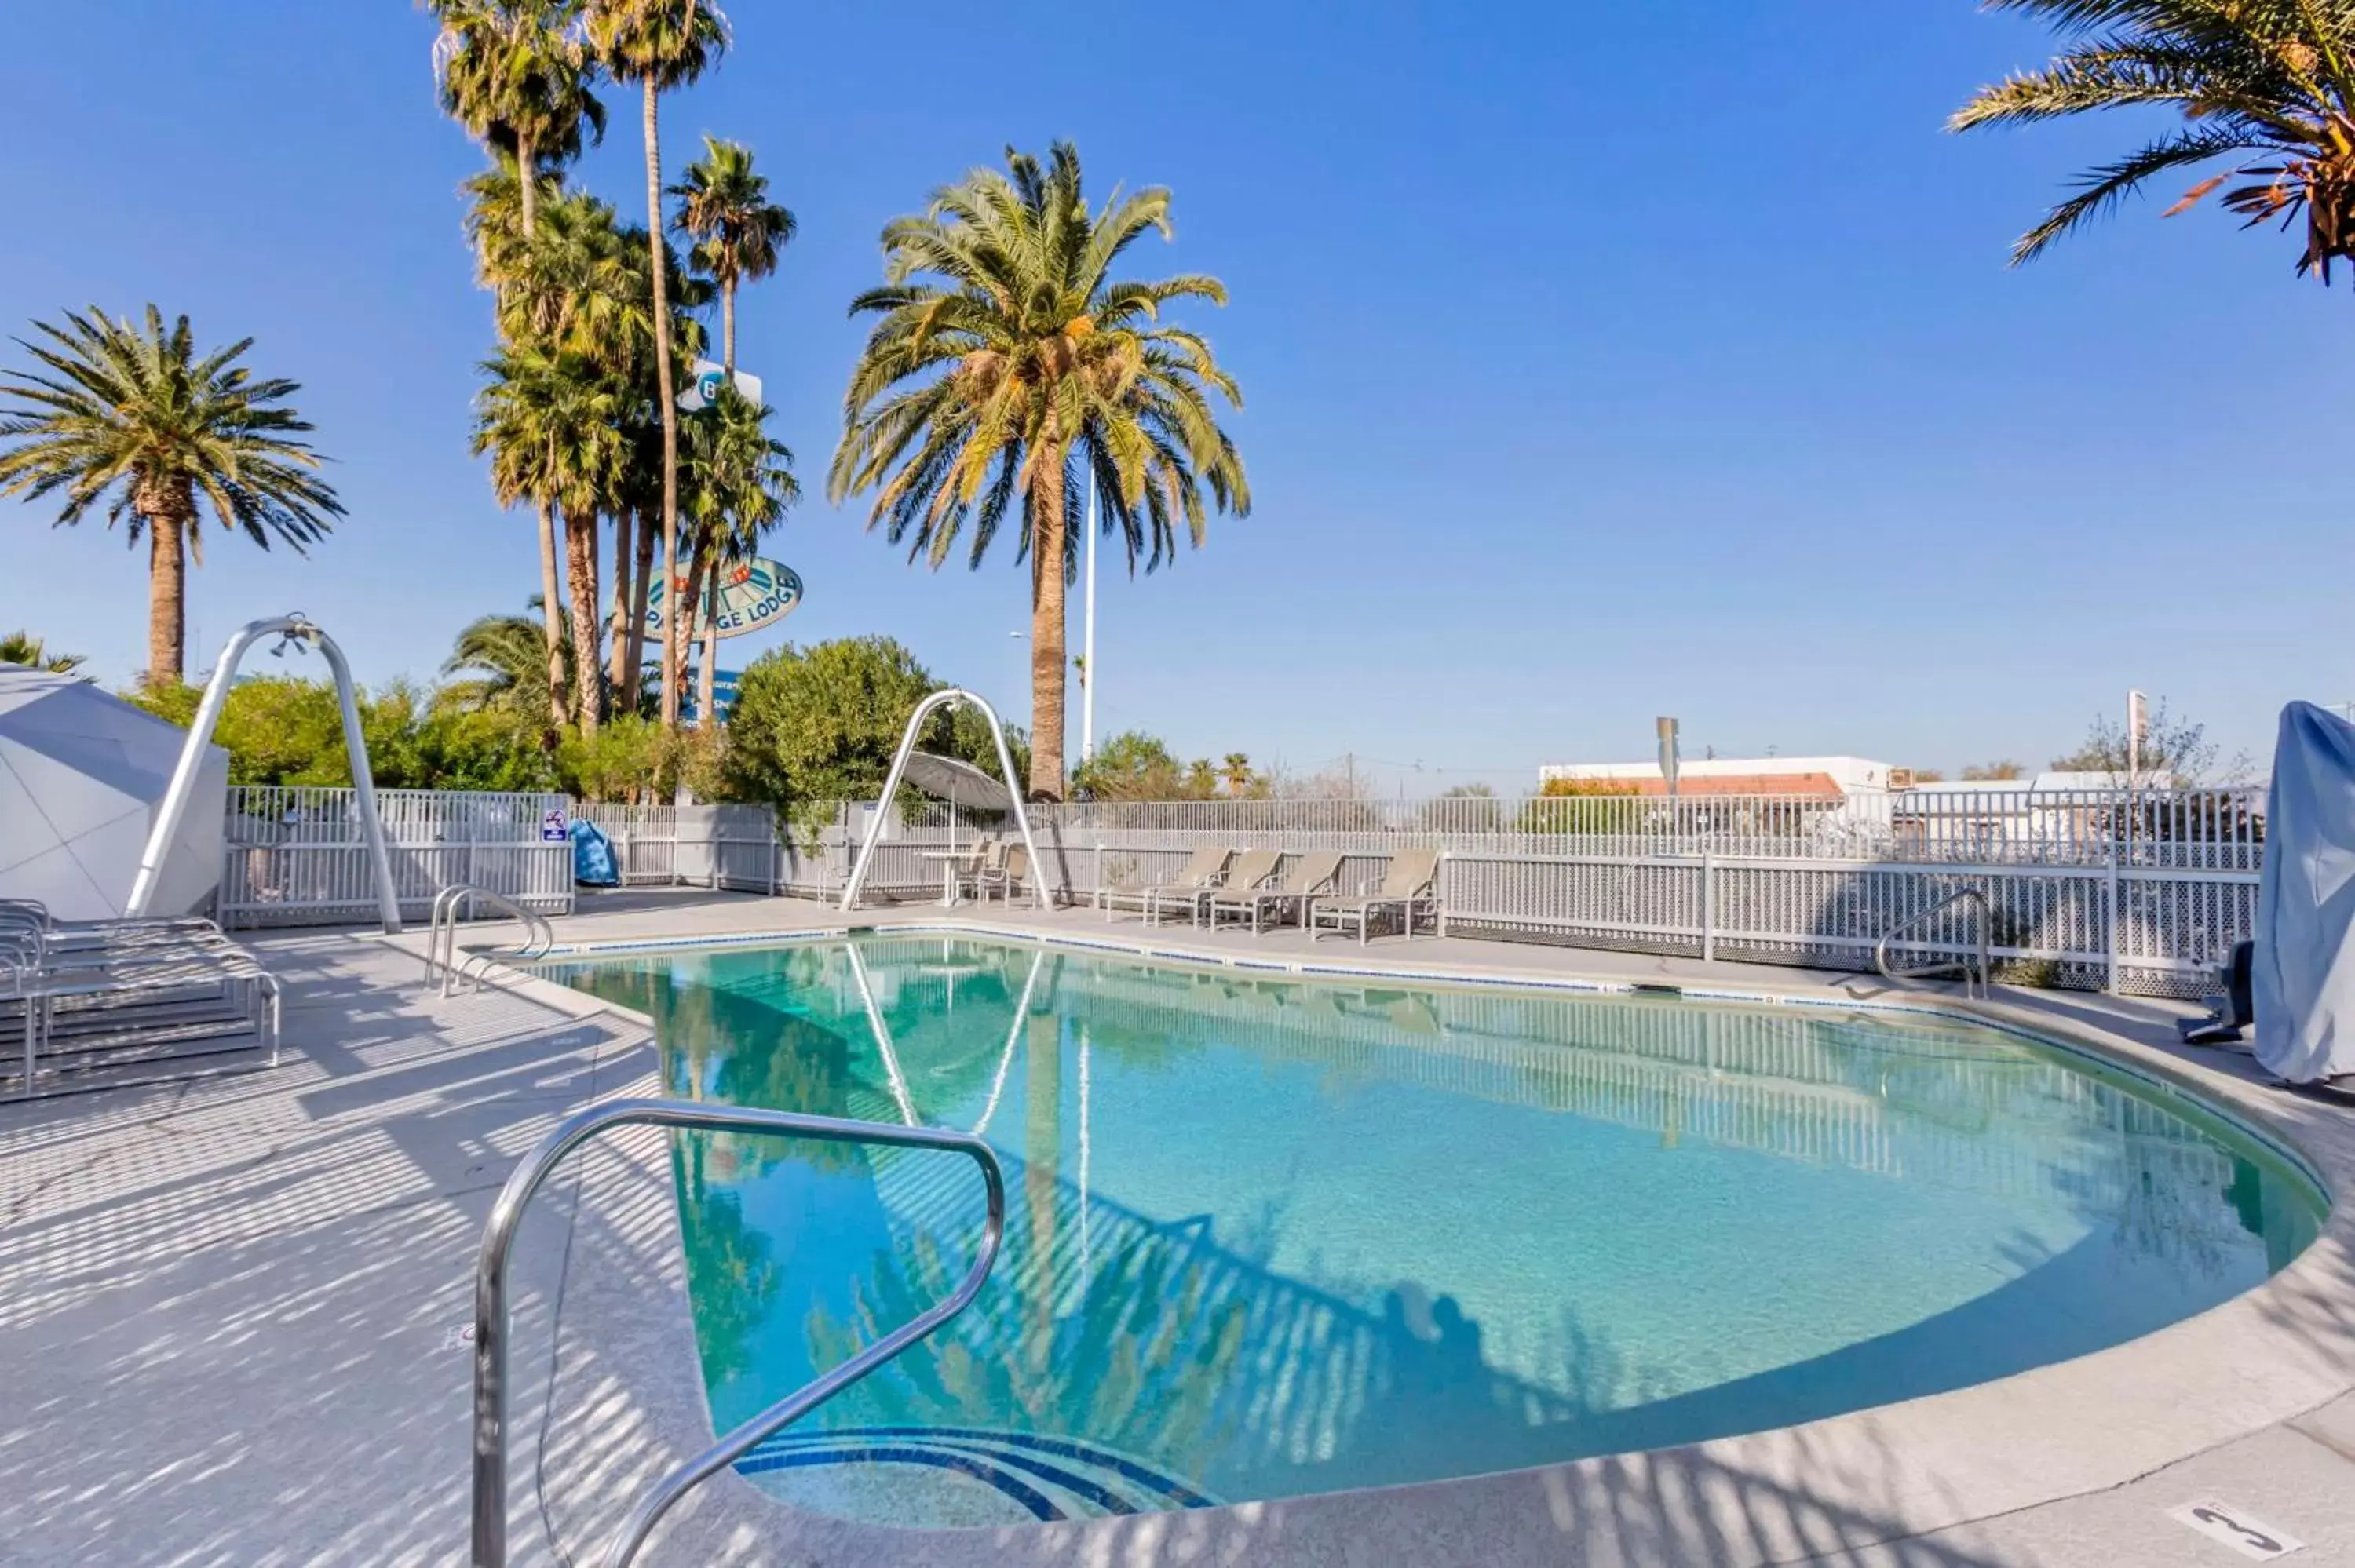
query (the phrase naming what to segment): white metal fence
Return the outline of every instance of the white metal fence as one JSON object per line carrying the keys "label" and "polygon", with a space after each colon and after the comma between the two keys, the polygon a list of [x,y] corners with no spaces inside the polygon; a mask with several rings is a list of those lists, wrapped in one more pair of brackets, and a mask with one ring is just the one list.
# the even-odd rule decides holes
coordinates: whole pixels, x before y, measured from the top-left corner
{"label": "white metal fence", "polygon": [[[1442,850],[1441,899],[1452,934],[1860,969],[1881,934],[1966,885],[1986,893],[1993,913],[1990,948],[2019,978],[2162,995],[2195,992],[2253,927],[2264,837],[2261,790],[2236,789],[2177,791],[1913,791],[1859,798],[1583,796],[1514,800],[1465,796],[1427,800],[1224,800],[1035,806],[1031,819],[1054,885],[1086,900],[1098,887],[1164,878],[1201,845],[1344,851],[1343,883],[1353,889],[1378,879],[1391,853],[1412,845]],[[626,883],[833,896],[842,891],[872,806],[806,807],[784,821],[762,806],[640,807],[570,806],[611,838]],[[223,914],[240,925],[365,919],[373,891],[346,789],[232,789]],[[549,910],[570,907],[570,847],[537,842],[540,815],[561,797],[380,792],[403,905],[421,912],[437,885],[474,880]],[[937,896],[946,851],[1012,824],[928,806],[892,811],[868,883],[879,897]],[[1960,906],[1904,945],[1909,956],[1961,952],[1974,933]]]}
{"label": "white metal fence", "polygon": [[[224,874],[218,908],[224,926],[252,927],[372,921],[378,911],[374,874],[357,817],[354,791],[345,788],[239,786],[228,790]],[[562,795],[389,790],[376,792],[403,915],[423,917],[439,888],[461,882],[488,887],[542,912],[569,912],[573,896],[570,843],[542,840],[544,813],[568,807]]]}

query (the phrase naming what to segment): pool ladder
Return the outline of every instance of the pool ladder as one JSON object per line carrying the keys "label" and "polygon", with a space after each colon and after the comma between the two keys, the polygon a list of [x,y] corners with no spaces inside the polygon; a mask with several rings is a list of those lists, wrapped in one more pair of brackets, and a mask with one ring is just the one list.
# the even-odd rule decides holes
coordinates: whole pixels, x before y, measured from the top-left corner
{"label": "pool ladder", "polygon": [[[529,961],[544,956],[555,946],[552,927],[544,916],[496,891],[471,884],[454,884],[437,892],[432,908],[424,963],[427,984],[439,978],[442,996],[449,996],[454,981],[481,978],[498,959],[511,958]],[[457,924],[480,901],[526,925],[526,939],[518,948],[485,950],[458,959],[456,945]]]}
{"label": "pool ladder", "polygon": [[[1961,970],[1966,997],[1987,998],[1990,991],[1989,929],[1992,919],[1991,901],[1982,890],[1967,886],[1952,893],[1939,902],[1896,925],[1880,938],[1873,948],[1874,968],[1885,978],[1897,980],[1928,978]],[[1902,937],[1924,925],[1959,903],[1974,903],[1977,907],[1977,941],[1971,952],[1960,958],[1943,959],[1915,968],[1895,969],[1890,963],[1890,948]]]}
{"label": "pool ladder", "polygon": [[668,1510],[689,1491],[779,1431],[928,1336],[963,1310],[981,1290],[996,1259],[1004,1232],[1005,1197],[1002,1171],[988,1146],[972,1133],[645,1097],[610,1101],[571,1114],[519,1162],[492,1207],[478,1257],[475,1284],[473,1425],[472,1561],[474,1568],[506,1568],[506,1450],[509,1290],[507,1268],[516,1230],[533,1195],[566,1156],[601,1133],[623,1126],[762,1133],[837,1142],[958,1152],[976,1161],[986,1184],[985,1231],[973,1262],[957,1288],[942,1302],[741,1425],[669,1473],[638,1502],[607,1547],[602,1568],[627,1568]]}

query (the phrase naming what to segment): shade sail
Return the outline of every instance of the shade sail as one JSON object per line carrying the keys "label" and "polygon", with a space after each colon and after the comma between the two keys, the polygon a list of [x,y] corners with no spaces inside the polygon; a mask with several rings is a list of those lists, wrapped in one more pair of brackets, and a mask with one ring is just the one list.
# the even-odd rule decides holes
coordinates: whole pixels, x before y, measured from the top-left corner
{"label": "shade sail", "polygon": [[[184,731],[80,679],[12,666],[0,666],[0,896],[38,900],[60,919],[105,918],[123,915],[150,829],[186,737]],[[181,831],[167,855],[150,911],[159,916],[197,913],[209,906],[221,881],[228,753],[209,746]]]}

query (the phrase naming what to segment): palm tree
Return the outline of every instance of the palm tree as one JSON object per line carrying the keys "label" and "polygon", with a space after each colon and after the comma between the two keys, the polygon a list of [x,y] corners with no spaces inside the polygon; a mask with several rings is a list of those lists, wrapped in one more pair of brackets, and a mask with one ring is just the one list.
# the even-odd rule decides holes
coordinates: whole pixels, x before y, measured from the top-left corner
{"label": "palm tree", "polygon": [[[427,0],[441,25],[433,55],[443,109],[491,151],[498,163],[477,183],[474,237],[484,275],[501,301],[502,332],[508,330],[508,289],[536,244],[538,204],[556,183],[542,168],[570,162],[582,152],[584,126],[591,141],[602,141],[604,107],[589,89],[594,66],[577,30],[581,0]],[[547,677],[552,723],[562,724],[561,626],[554,523],[544,507],[538,519]],[[483,199],[499,195],[512,199],[511,209]]]}
{"label": "palm tree", "polygon": [[687,605],[704,604],[706,630],[701,648],[698,709],[700,727],[714,726],[718,598],[722,570],[744,566],[757,554],[760,540],[800,497],[790,449],[768,437],[765,427],[774,409],[754,406],[730,386],[724,384],[718,401],[688,420],[685,490],[692,546],[687,588],[678,599],[677,620]]}
{"label": "palm tree", "polygon": [[2233,165],[2198,182],[2167,213],[2172,217],[2236,179],[2221,200],[2250,227],[2276,218],[2285,228],[2304,219],[2305,239],[2296,268],[2328,281],[2335,260],[2355,257],[2355,5],[2291,0],[1988,0],[1991,8],[2023,11],[2052,21],[2067,45],[2051,64],[1983,89],[1949,120],[1949,130],[2034,122],[2115,108],[2172,106],[2186,124],[2081,177],[2077,191],[2016,243],[2014,265],[2027,261],[2163,173],[2233,158]]}
{"label": "palm tree", "polygon": [[69,673],[86,662],[84,656],[62,653],[51,655],[47,652],[45,640],[21,630],[0,638],[0,663],[26,666],[54,673]]}
{"label": "palm tree", "polygon": [[598,523],[615,482],[623,444],[616,424],[625,399],[598,365],[577,353],[527,348],[497,355],[483,366],[491,382],[480,397],[474,450],[493,453],[493,479],[504,505],[527,497],[562,519],[566,537],[574,715],[583,733],[594,733],[603,715],[602,672],[599,665]]}
{"label": "palm tree", "polygon": [[694,238],[689,262],[717,285],[721,307],[723,367],[731,381],[736,366],[735,298],[740,282],[762,279],[775,271],[779,249],[794,238],[798,225],[792,211],[767,200],[768,179],[753,170],[751,152],[741,144],[706,136],[706,159],[688,165],[684,182],[668,190],[683,203],[674,221],[675,229]]}
{"label": "palm tree", "polygon": [[[601,142],[606,122],[602,105],[591,90],[594,64],[577,29],[582,0],[427,0],[441,26],[434,47],[434,64],[443,110],[494,152],[511,155],[517,167],[538,173],[545,165],[570,163],[581,154],[585,141]],[[534,237],[538,181],[522,183],[518,194],[521,235],[527,241]]]}
{"label": "palm tree", "polygon": [[[549,708],[539,620],[531,616],[494,614],[480,617],[460,631],[441,673],[445,677],[464,675],[469,678],[448,682],[436,694],[436,701],[466,709],[505,711],[533,722]],[[570,649],[569,634],[562,649],[569,666]],[[529,608],[536,612],[541,609],[536,599]]]}
{"label": "palm tree", "polygon": [[846,430],[828,474],[831,498],[876,490],[869,523],[939,567],[970,519],[975,568],[1018,498],[1022,526],[1017,552],[1032,567],[1033,794],[1060,800],[1064,790],[1065,604],[1080,526],[1075,468],[1096,478],[1106,531],[1121,533],[1134,570],[1139,551],[1148,551],[1148,571],[1172,556],[1180,519],[1197,546],[1205,535],[1204,487],[1220,510],[1245,516],[1251,503],[1241,459],[1215,417],[1206,388],[1239,408],[1241,397],[1200,336],[1161,321],[1164,306],[1189,298],[1224,303],[1225,288],[1213,278],[1190,274],[1156,282],[1112,280],[1109,271],[1124,249],[1150,229],[1168,235],[1168,192],[1154,187],[1087,207],[1077,151],[1059,142],[1045,163],[1008,151],[1008,174],[982,169],[936,194],[928,212],[897,220],[884,230],[886,283],[855,300],[852,313],[879,315],[849,383]]}
{"label": "palm tree", "polygon": [[[713,0],[592,0],[587,17],[589,35],[602,60],[617,79],[638,82],[642,88],[653,314],[659,320],[668,315],[658,128],[658,95],[695,82],[723,53],[728,40],[726,19]],[[658,399],[663,439],[662,480],[663,556],[666,569],[676,576],[677,535],[677,414],[669,338],[659,334],[655,340]],[[681,641],[676,615],[666,621],[663,657],[662,718],[666,731],[677,726]]]}
{"label": "palm tree", "polygon": [[142,329],[127,318],[67,313],[65,328],[36,322],[47,345],[16,340],[48,372],[15,373],[0,379],[0,392],[31,406],[0,409],[0,438],[16,440],[0,457],[0,493],[36,499],[62,491],[59,525],[77,524],[101,501],[110,524],[122,520],[134,546],[144,532],[151,545],[148,680],[155,686],[178,683],[185,667],[186,560],[202,564],[201,503],[221,527],[240,531],[266,549],[274,535],[298,550],[324,535],[345,511],[332,486],[315,474],[324,459],[296,434],[314,429],[283,401],[301,387],[291,379],[258,379],[240,362],[253,339],[199,355],[186,315],[168,329],[151,302]]}
{"label": "palm tree", "polygon": [[1253,781],[1255,776],[1248,755],[1240,751],[1225,755],[1220,776],[1231,796],[1241,797]]}

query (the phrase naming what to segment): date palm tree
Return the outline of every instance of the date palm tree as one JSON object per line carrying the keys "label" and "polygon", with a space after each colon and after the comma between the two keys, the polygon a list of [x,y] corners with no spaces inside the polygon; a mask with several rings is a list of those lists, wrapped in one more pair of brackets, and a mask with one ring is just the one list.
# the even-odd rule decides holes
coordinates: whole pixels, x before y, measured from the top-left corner
{"label": "date palm tree", "polygon": [[1130,245],[1150,230],[1168,236],[1169,193],[1154,187],[1087,207],[1077,151],[1059,142],[1044,162],[1008,150],[1007,174],[983,169],[936,193],[927,212],[896,220],[883,233],[886,282],[854,300],[852,313],[879,316],[846,394],[846,429],[828,473],[832,499],[874,490],[869,524],[939,568],[971,523],[970,563],[977,568],[1011,510],[1020,508],[1017,555],[1031,565],[1033,715],[1030,791],[1059,800],[1065,789],[1066,587],[1076,566],[1081,472],[1096,478],[1105,531],[1122,535],[1133,571],[1141,551],[1150,569],[1173,557],[1180,526],[1199,546],[1206,525],[1205,489],[1219,510],[1246,516],[1251,502],[1241,458],[1216,418],[1209,393],[1239,408],[1241,395],[1200,336],[1161,319],[1166,306],[1192,298],[1223,304],[1225,288],[1210,276],[1184,275],[1159,281],[1114,281],[1110,269]]}
{"label": "date palm tree", "polygon": [[2305,229],[2296,270],[2318,273],[2328,284],[2335,260],[2355,257],[2355,7],[2336,0],[1989,0],[1990,8],[2021,11],[2051,22],[2065,46],[2050,64],[1981,90],[1948,122],[1951,131],[2035,122],[2110,109],[2170,107],[2181,112],[2183,125],[2080,177],[2077,190],[2017,242],[2013,263],[2026,262],[2162,174],[2232,160],[2232,165],[2194,184],[2167,213],[2181,212],[2224,186],[2222,204],[2252,227],[2271,220]]}
{"label": "date palm tree", "polygon": [[53,673],[69,673],[86,662],[84,656],[73,654],[48,654],[44,640],[21,630],[0,637],[0,663],[29,667]]}
{"label": "date palm tree", "polygon": [[596,363],[581,354],[527,348],[502,353],[483,366],[490,381],[479,399],[474,450],[492,453],[493,481],[504,505],[527,498],[562,521],[566,540],[574,715],[583,734],[593,734],[603,715],[599,612],[598,524],[616,480],[623,440],[616,426],[626,399]]}
{"label": "date palm tree", "polygon": [[[648,243],[653,313],[657,319],[669,315],[658,126],[659,94],[691,84],[714,65],[729,43],[726,18],[713,0],[591,0],[586,17],[591,43],[615,79],[638,83],[642,90],[646,175]],[[677,465],[677,413],[670,339],[666,334],[655,338],[655,364],[662,436],[662,533],[665,569],[677,576],[678,524]],[[663,654],[662,721],[666,731],[676,731],[678,717],[682,646],[677,616],[666,621]]]}
{"label": "date palm tree", "polygon": [[[586,140],[602,142],[606,114],[591,88],[595,66],[578,27],[581,0],[427,0],[441,24],[432,54],[442,108],[494,154],[495,167],[478,186],[474,237],[485,276],[501,302],[502,327],[511,344],[509,297],[518,271],[526,270],[537,238],[538,205],[555,183],[542,169],[577,159]],[[559,599],[554,522],[544,508],[538,520],[545,645],[551,722],[563,723]],[[511,207],[483,199],[485,196],[511,197]]]}
{"label": "date palm tree", "polygon": [[798,223],[791,211],[768,200],[768,178],[754,170],[751,152],[742,144],[706,136],[706,158],[688,165],[684,181],[667,193],[682,201],[673,227],[694,240],[688,260],[719,288],[724,370],[732,380],[736,366],[735,299],[740,282],[758,281],[774,273],[780,249],[794,237]]}
{"label": "date palm tree", "polygon": [[701,641],[698,701],[699,726],[714,727],[718,595],[723,572],[749,562],[758,552],[760,542],[800,497],[790,450],[766,434],[773,409],[751,404],[728,385],[714,404],[688,419],[684,493],[692,545],[687,584],[673,619],[689,605],[702,605],[706,633]]}
{"label": "date palm tree", "polygon": [[86,315],[67,313],[63,327],[35,322],[44,344],[17,340],[42,369],[0,376],[0,393],[20,405],[0,410],[0,439],[14,443],[0,452],[0,493],[37,499],[61,493],[60,525],[79,523],[101,503],[109,524],[123,522],[133,546],[145,535],[150,552],[149,684],[176,684],[185,668],[186,570],[188,558],[202,566],[203,515],[267,548],[274,536],[300,551],[326,533],[345,511],[332,486],[317,475],[323,458],[297,436],[314,428],[284,401],[301,387],[292,379],[255,377],[240,362],[253,339],[201,354],[185,314],[167,329],[156,306],[148,305],[143,326],[91,308]]}

